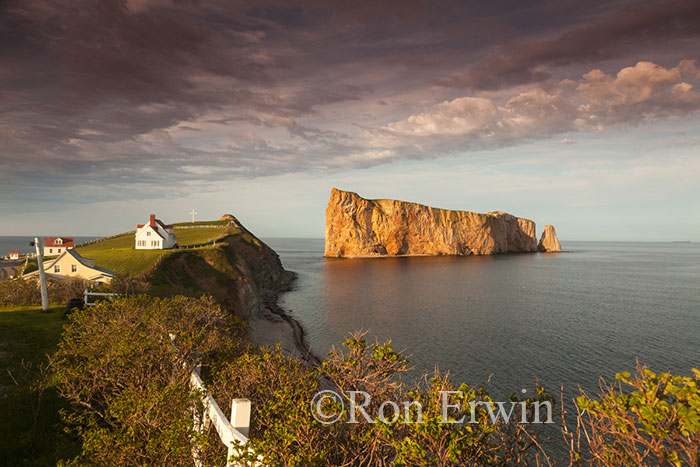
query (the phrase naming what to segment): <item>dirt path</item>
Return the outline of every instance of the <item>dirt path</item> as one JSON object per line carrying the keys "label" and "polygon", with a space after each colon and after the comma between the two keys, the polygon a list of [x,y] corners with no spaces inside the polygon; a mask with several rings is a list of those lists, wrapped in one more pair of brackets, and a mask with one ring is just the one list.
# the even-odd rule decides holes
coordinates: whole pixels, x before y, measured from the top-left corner
{"label": "dirt path", "polygon": [[22,264],[23,260],[0,260],[0,281],[13,276],[21,264]]}

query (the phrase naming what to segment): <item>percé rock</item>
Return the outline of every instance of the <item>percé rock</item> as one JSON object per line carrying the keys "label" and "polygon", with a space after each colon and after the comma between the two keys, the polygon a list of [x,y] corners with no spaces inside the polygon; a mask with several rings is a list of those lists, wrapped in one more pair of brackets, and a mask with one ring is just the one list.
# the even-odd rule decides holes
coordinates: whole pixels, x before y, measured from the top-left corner
{"label": "perc\u00e9 rock", "polygon": [[542,252],[561,252],[561,246],[556,235],[556,232],[554,227],[550,225],[545,225],[545,229],[543,232],[539,243],[537,249]]}
{"label": "perc\u00e9 rock", "polygon": [[494,212],[483,214],[466,211],[445,210],[414,203],[394,200],[367,200],[355,193],[342,191],[333,188],[326,212],[325,257],[371,257],[395,255],[486,255],[513,252],[537,252],[537,244],[534,221],[520,218],[504,212]]}

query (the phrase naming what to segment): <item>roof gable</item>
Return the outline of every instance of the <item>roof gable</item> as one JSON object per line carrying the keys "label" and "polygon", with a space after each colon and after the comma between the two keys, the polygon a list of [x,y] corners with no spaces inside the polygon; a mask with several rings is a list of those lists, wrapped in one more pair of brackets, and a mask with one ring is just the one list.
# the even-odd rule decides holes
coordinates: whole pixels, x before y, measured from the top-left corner
{"label": "roof gable", "polygon": [[74,246],[74,237],[45,237],[44,240],[44,247],[66,247],[66,248]]}
{"label": "roof gable", "polygon": [[[44,263],[44,270],[50,273],[50,269],[57,264],[67,255],[69,256],[71,260],[70,263],[76,262],[88,269],[104,274],[114,276],[117,274],[110,270],[94,265],[94,260],[87,258],[81,256],[78,252],[73,249],[67,249],[55,259],[48,261]],[[38,274],[38,270],[28,274],[29,275],[33,275]]]}
{"label": "roof gable", "polygon": [[138,227],[138,231],[145,231],[145,228],[151,228],[149,229],[157,234],[155,235],[157,235],[163,239],[164,239],[163,235],[159,232],[157,228],[149,224],[145,224]]}

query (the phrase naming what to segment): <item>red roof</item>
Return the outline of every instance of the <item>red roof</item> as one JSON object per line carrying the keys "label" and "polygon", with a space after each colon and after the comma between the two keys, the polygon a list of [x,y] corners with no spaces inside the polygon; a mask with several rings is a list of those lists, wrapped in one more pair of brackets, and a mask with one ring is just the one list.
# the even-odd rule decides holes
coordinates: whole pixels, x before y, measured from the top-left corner
{"label": "red roof", "polygon": [[19,254],[19,251],[15,250],[11,250],[10,249],[9,254]]}
{"label": "red roof", "polygon": [[172,225],[166,225],[160,220],[155,218],[155,214],[151,214],[150,216],[149,223],[147,224],[137,224],[137,228],[141,228],[147,225],[151,225],[150,226],[155,228],[156,226],[156,222],[162,228],[166,230],[168,229],[172,229]]}
{"label": "red roof", "polygon": [[[73,247],[74,243],[74,239],[71,237],[48,237],[44,239],[44,247]],[[56,243],[60,239],[62,243]]]}

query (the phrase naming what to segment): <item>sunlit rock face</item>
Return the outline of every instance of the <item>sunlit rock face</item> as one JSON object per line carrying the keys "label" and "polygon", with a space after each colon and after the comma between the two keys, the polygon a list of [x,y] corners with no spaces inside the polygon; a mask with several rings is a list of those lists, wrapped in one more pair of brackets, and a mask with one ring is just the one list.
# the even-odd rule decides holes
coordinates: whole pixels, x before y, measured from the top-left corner
{"label": "sunlit rock face", "polygon": [[419,204],[394,200],[367,200],[352,192],[341,191],[333,188],[326,212],[325,257],[370,257],[396,255],[485,255],[514,252],[537,252],[537,243],[534,222],[503,212],[494,212],[483,214],[466,211],[454,211],[434,208]]}
{"label": "sunlit rock face", "polygon": [[549,225],[545,225],[545,229],[542,234],[540,241],[538,245],[538,251],[547,252],[558,252],[562,251],[561,246],[558,240],[554,226]]}

